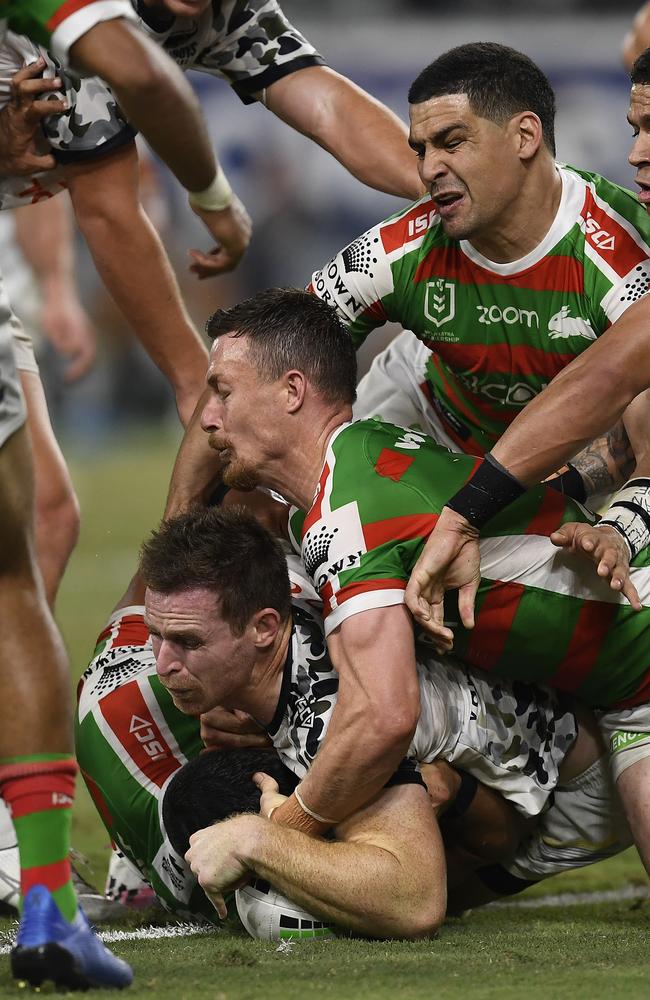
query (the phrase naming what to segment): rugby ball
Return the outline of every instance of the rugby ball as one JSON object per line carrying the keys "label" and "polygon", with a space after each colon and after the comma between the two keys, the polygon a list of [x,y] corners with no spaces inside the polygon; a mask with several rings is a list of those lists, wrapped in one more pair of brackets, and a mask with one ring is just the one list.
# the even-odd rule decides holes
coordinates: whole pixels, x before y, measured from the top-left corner
{"label": "rugby ball", "polygon": [[245,929],[253,938],[270,941],[320,939],[336,937],[334,926],[315,917],[279,893],[268,882],[258,879],[235,891],[235,898],[238,915]]}

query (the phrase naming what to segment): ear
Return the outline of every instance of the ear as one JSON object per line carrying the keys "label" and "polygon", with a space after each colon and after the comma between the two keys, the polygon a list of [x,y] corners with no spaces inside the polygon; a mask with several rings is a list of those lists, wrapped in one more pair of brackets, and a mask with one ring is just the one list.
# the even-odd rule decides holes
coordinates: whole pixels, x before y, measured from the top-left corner
{"label": "ear", "polygon": [[298,370],[293,370],[286,373],[284,377],[287,396],[287,413],[294,413],[299,411],[303,404],[305,399],[307,387],[307,380],[305,374]]}
{"label": "ear", "polygon": [[253,631],[254,642],[258,648],[267,648],[272,645],[282,625],[281,618],[277,610],[271,608],[267,608],[256,612],[252,619],[251,624]]}
{"label": "ear", "polygon": [[544,143],[542,125],[540,119],[535,113],[527,111],[513,117],[510,123],[515,132],[519,158],[525,161],[531,160],[540,147]]}

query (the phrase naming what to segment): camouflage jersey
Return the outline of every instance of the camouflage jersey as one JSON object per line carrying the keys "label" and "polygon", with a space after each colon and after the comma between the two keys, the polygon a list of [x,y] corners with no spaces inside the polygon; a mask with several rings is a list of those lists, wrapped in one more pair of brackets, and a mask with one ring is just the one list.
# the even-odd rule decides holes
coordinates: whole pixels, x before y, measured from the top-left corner
{"label": "camouflage jersey", "polygon": [[[528,492],[485,526],[480,542],[481,580],[476,603],[476,626],[468,632],[457,621],[457,608],[446,607],[446,616],[455,627],[455,652],[467,663],[502,676],[548,684],[578,696],[592,707],[624,707],[650,701],[650,550],[640,553],[633,562],[632,577],[644,608],[634,612],[623,597],[597,576],[592,562],[553,546],[547,535],[566,521],[594,521],[584,507],[541,485]],[[294,514],[291,527],[306,569],[322,599],[327,634],[351,616],[368,609],[402,604],[410,573],[447,499],[467,481],[479,459],[451,453],[420,433],[370,419],[339,427],[330,439],[312,507],[306,515]]]}
{"label": "camouflage jersey", "polygon": [[[62,79],[62,94],[69,105],[66,111],[43,120],[41,126],[42,138],[38,144],[40,153],[52,152],[59,165],[85,163],[110,154],[133,141],[136,132],[122,114],[110,89],[98,77],[80,78],[66,70],[52,54],[23,35],[7,31],[0,41],[0,110],[11,100],[11,77],[26,64],[34,63],[41,55],[45,60],[44,76],[51,78],[57,75]],[[0,177],[0,210],[38,202],[60,192],[65,186],[62,170],[56,169],[25,177]]]}
{"label": "camouflage jersey", "polygon": [[[79,683],[75,730],[77,761],[91,796],[112,840],[149,882],[165,905],[177,913],[200,915],[217,922],[216,914],[181,856],[177,854],[166,835],[162,818],[163,794],[173,775],[203,749],[198,719],[180,712],[157,677],[155,660],[142,605],[117,610],[100,636],[93,659]],[[281,708],[272,722],[278,733],[269,733],[281,759],[295,774],[303,774],[317,750],[324,731],[323,719],[329,720],[336,695],[337,676],[327,658],[319,600],[295,555],[289,557],[293,623],[282,687]],[[414,762],[405,760],[392,783],[422,782]],[[324,682],[316,686],[318,700],[314,701],[313,684],[324,677]]]}
{"label": "camouflage jersey", "polygon": [[[387,785],[409,783],[419,781],[412,762],[426,763],[439,759],[466,771],[501,794],[526,816],[537,816],[545,807],[559,780],[559,768],[577,735],[576,720],[570,708],[549,689],[520,682],[509,683],[490,679],[448,659],[441,662],[426,645],[418,645],[416,651],[421,713],[407,756]],[[321,621],[303,616],[294,606],[294,626],[302,635],[305,654],[298,663],[287,656],[281,694],[274,720],[266,728],[284,764],[301,779],[306,774],[327,732],[338,694],[338,675],[328,659]]]}
{"label": "camouflage jersey", "polygon": [[179,66],[218,76],[227,80],[245,105],[257,100],[253,95],[294,71],[307,67],[323,64],[324,60],[304,37],[286,18],[276,0],[213,0],[203,12],[194,17],[177,17],[168,11],[149,7],[141,0],[131,0],[145,29]]}
{"label": "camouflage jersey", "polygon": [[0,41],[7,27],[50,49],[63,65],[67,65],[69,48],[97,23],[119,17],[133,19],[133,13],[129,0],[0,0]]}
{"label": "camouflage jersey", "polygon": [[520,260],[498,265],[479,254],[468,241],[447,238],[435,208],[428,196],[362,235],[313,276],[310,289],[335,307],[359,346],[371,330],[389,320],[411,330],[432,350],[422,388],[459,450],[478,455],[489,450],[521,409],[649,288],[650,268],[650,222],[636,196],[599,176],[557,165],[562,184],[561,201],[552,227],[536,249]]}

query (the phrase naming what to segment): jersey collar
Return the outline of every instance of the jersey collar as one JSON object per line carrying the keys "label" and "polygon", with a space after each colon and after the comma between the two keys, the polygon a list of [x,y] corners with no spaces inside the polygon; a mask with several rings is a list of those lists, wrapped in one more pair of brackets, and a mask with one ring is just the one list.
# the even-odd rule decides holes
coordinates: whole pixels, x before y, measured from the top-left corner
{"label": "jersey collar", "polygon": [[324,458],[318,477],[317,483],[312,501],[311,508],[316,503],[323,485],[323,477],[326,466],[331,470],[333,467],[335,460],[333,449],[334,442],[342,432],[352,425],[352,421],[346,421],[337,427],[332,433],[328,441]]}
{"label": "jersey collar", "polygon": [[565,237],[575,224],[584,201],[585,185],[581,178],[560,164],[555,164],[562,183],[562,195],[556,215],[551,226],[543,240],[527,255],[513,262],[499,263],[490,260],[481,254],[466,240],[459,241],[461,251],[475,264],[495,274],[506,276],[516,274],[538,264],[561,239]]}

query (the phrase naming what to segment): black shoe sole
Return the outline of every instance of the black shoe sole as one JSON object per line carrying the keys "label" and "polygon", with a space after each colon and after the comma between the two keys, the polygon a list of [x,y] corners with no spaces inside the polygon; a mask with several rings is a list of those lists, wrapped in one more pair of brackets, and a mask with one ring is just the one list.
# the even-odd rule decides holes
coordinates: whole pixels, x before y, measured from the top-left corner
{"label": "black shoe sole", "polygon": [[10,955],[13,979],[27,982],[33,987],[39,987],[44,982],[51,979],[57,987],[65,987],[70,990],[85,990],[103,985],[92,981],[80,971],[73,955],[55,943],[51,943],[38,947],[15,947]]}

